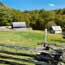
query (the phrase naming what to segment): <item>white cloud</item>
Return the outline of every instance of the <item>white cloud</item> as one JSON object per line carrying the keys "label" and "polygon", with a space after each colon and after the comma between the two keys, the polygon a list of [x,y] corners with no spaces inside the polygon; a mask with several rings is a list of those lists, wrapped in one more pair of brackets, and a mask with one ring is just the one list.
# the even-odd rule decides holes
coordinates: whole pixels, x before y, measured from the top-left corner
{"label": "white cloud", "polygon": [[56,4],[50,3],[49,6],[54,7],[55,5]]}

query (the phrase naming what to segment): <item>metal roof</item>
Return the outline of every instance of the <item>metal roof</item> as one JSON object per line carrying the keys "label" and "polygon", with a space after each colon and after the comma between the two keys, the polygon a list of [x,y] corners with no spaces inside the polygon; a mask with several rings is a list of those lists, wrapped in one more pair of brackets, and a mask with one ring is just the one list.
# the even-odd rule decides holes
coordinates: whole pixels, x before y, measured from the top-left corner
{"label": "metal roof", "polygon": [[61,26],[52,26],[52,29],[55,30],[62,30]]}
{"label": "metal roof", "polygon": [[26,27],[26,22],[14,22],[12,23],[13,27]]}

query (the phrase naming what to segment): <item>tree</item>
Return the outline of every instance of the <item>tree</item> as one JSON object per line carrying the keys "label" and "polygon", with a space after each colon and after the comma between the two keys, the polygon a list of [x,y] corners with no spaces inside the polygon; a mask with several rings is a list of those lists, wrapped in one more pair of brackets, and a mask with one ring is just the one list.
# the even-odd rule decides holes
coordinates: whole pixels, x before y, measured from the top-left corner
{"label": "tree", "polygon": [[46,25],[46,27],[49,31],[51,27],[52,26],[56,26],[56,23],[54,21],[49,21]]}

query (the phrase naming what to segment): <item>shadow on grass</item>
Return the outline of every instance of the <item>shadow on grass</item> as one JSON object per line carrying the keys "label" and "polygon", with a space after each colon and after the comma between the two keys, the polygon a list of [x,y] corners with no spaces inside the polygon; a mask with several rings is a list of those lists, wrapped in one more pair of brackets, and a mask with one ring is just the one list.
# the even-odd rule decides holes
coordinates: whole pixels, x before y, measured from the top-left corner
{"label": "shadow on grass", "polygon": [[53,41],[61,43],[65,43],[65,40],[59,40],[61,39],[57,40],[51,40]]}

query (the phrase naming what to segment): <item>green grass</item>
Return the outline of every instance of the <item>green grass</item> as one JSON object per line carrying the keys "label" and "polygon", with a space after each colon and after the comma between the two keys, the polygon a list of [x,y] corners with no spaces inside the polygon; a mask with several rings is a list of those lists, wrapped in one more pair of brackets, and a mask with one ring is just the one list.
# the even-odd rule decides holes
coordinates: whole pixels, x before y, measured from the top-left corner
{"label": "green grass", "polygon": [[42,32],[38,31],[39,32],[35,31],[34,32],[32,31],[28,31],[24,32],[26,31],[19,32],[15,31],[17,32],[13,31],[8,32],[10,31],[6,32],[0,32],[0,42],[3,43],[14,45],[21,45],[25,46],[23,45],[31,47],[29,46],[33,46],[32,47],[36,46],[37,43],[42,41],[43,39],[43,37]]}
{"label": "green grass", "polygon": [[[9,45],[15,45],[20,46],[33,47],[37,47],[38,46],[37,43],[43,42],[44,38],[44,32],[42,31],[0,31],[0,43],[4,44],[2,43]],[[61,34],[49,34],[48,32],[48,37],[47,38],[48,42],[54,42],[61,43],[65,43],[65,39],[63,39]],[[5,47],[0,47],[0,49],[1,49],[13,52],[22,52],[32,54],[34,54],[34,52],[28,51],[19,50],[7,48]],[[16,56],[12,55],[12,57],[22,58],[26,59],[26,57],[21,57],[23,56],[19,57],[21,56]],[[1,53],[0,54],[1,55],[6,55],[9,56],[7,54]],[[32,65],[34,64],[27,63],[27,65]],[[14,62],[18,62],[20,61],[16,61]],[[10,60],[13,61],[15,60]],[[28,57],[27,59],[29,59]],[[10,56],[11,56],[11,55],[10,54]],[[1,58],[0,57],[0,59],[1,59]],[[4,60],[5,60],[5,59],[4,58]],[[25,62],[25,64],[26,64],[26,63]],[[2,64],[1,63],[1,65],[2,65]],[[5,64],[4,63],[4,65],[5,65]]]}
{"label": "green grass", "polygon": [[[0,32],[0,43],[3,43],[11,45],[20,45],[24,46],[35,47],[36,46],[38,42],[42,42],[44,39],[44,32],[42,31],[3,31],[5,32]],[[62,37],[62,35],[60,34],[48,34],[48,42],[58,42],[62,43],[60,42],[64,43],[65,41]]]}

